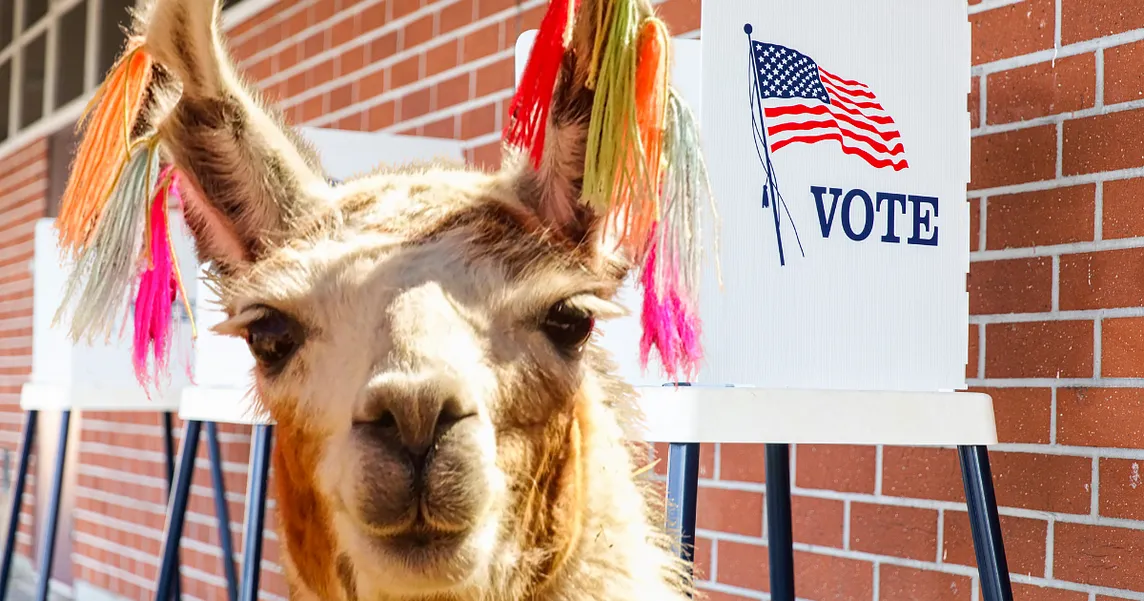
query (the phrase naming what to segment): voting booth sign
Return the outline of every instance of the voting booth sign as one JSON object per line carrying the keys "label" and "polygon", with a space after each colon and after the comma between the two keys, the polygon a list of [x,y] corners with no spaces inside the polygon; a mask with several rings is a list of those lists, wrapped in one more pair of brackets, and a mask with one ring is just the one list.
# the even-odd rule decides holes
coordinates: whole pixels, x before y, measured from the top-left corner
{"label": "voting booth sign", "polygon": [[965,102],[969,91],[970,35],[966,3],[956,0],[919,3],[908,0],[807,0],[796,3],[750,0],[724,0],[702,3],[702,138],[720,218],[721,291],[708,269],[701,297],[706,359],[701,381],[760,387],[897,391],[938,391],[964,388],[968,325],[969,209],[965,191],[969,176],[969,117]]}

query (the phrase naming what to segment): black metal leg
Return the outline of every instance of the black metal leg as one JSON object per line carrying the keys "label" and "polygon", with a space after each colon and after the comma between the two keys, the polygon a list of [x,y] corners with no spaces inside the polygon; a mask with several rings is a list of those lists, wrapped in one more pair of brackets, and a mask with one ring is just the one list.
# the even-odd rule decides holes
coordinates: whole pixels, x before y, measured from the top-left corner
{"label": "black metal leg", "polygon": [[693,560],[700,447],[699,443],[669,443],[667,497],[667,527],[669,531],[676,533],[676,543],[675,552],[685,561],[689,562]]}
{"label": "black metal leg", "polygon": [[225,484],[222,468],[223,463],[218,440],[217,423],[208,421],[205,425],[211,475],[214,492],[215,509],[218,522],[218,533],[223,566],[227,584],[228,601],[238,601],[238,579],[235,565],[232,538],[230,530],[230,521]]}
{"label": "black metal leg", "polygon": [[244,548],[242,564],[241,601],[255,601],[259,588],[265,509],[272,443],[273,425],[256,425],[253,432],[251,461],[246,508],[246,514],[244,532]]}
{"label": "black metal leg", "polygon": [[32,448],[34,443],[38,414],[38,410],[30,410],[26,414],[20,453],[16,482],[11,494],[8,527],[0,572],[0,601],[4,601],[7,595],[11,572],[11,567],[14,556],[20,515]]}
{"label": "black metal leg", "polygon": [[[171,501],[175,471],[175,453],[174,436],[173,415],[170,411],[162,413],[164,429],[164,445],[166,458],[168,506]],[[181,553],[176,546],[175,554],[175,574],[172,591],[172,601],[181,601],[181,575],[178,568],[181,564]]]}
{"label": "black metal leg", "polygon": [[179,576],[179,549],[190,492],[202,422],[188,419],[185,423],[177,471],[175,472],[174,485],[168,504],[162,554],[160,564],[155,601],[166,601],[174,593]]}
{"label": "black metal leg", "polygon": [[1012,601],[1013,597],[1011,587],[1010,578],[999,521],[991,471],[986,446],[958,446],[958,448],[971,528],[984,601]]}
{"label": "black metal leg", "polygon": [[767,535],[770,570],[771,601],[795,601],[795,585],[793,561],[793,547],[791,505],[789,444],[765,444],[765,450]]}
{"label": "black metal leg", "polygon": [[39,574],[36,597],[37,601],[46,601],[49,591],[62,492],[63,481],[69,432],[71,410],[63,410],[61,414],[60,430],[55,469],[49,501],[48,512],[42,542],[42,546],[38,561]]}

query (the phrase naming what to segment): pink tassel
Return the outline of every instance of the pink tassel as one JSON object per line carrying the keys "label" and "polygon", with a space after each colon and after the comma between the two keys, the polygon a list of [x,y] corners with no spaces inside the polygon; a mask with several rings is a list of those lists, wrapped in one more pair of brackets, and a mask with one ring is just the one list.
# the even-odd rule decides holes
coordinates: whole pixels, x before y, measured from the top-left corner
{"label": "pink tassel", "polygon": [[640,347],[641,368],[646,369],[652,347],[656,348],[667,376],[673,379],[688,381],[696,375],[702,356],[699,319],[695,309],[678,288],[677,267],[672,265],[662,272],[667,275],[664,282],[656,282],[658,244],[653,233],[641,279],[644,295],[642,311],[642,335]]}
{"label": "pink tassel", "polygon": [[166,369],[171,337],[172,306],[177,298],[178,288],[175,273],[174,260],[169,242],[167,209],[169,193],[178,194],[171,166],[166,166],[160,174],[159,181],[168,184],[159,188],[152,202],[148,238],[150,263],[141,276],[135,305],[133,361],[136,378],[145,389],[152,378],[147,372],[147,353],[150,348],[154,359],[154,376],[156,381]]}

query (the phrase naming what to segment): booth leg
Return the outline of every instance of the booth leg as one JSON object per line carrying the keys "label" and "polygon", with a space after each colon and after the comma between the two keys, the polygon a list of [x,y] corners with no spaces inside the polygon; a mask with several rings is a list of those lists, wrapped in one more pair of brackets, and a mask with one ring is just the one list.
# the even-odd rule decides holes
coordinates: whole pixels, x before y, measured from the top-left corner
{"label": "booth leg", "polygon": [[273,429],[271,425],[256,425],[254,429],[251,452],[251,461],[246,508],[246,516],[244,528],[244,548],[242,564],[241,601],[255,601],[258,595],[262,552],[262,544],[264,523]]}
{"label": "booth leg", "polygon": [[179,549],[189,497],[202,422],[195,420],[187,420],[184,426],[184,432],[177,470],[175,474],[173,490],[169,496],[162,554],[160,564],[155,601],[165,601],[172,596],[180,579],[179,564]]}
{"label": "booth leg", "polygon": [[770,570],[771,601],[795,601],[795,584],[793,562],[789,444],[766,444],[765,449],[767,540]]}
{"label": "booth leg", "polygon": [[207,421],[205,425],[211,475],[214,492],[215,509],[218,522],[218,533],[223,566],[227,585],[228,601],[238,601],[238,579],[235,566],[228,505],[226,498],[226,490],[222,467],[223,462],[218,440],[217,423]]}
{"label": "booth leg", "polygon": [[[171,501],[175,474],[175,454],[173,415],[171,412],[162,412],[164,431],[164,446],[166,459],[167,483],[167,501],[169,506]],[[173,583],[172,600],[177,601],[181,600],[181,577],[176,577]],[[176,546],[175,566],[181,565],[181,553]],[[176,575],[179,570],[176,566]]]}
{"label": "booth leg", "polygon": [[964,486],[982,593],[985,601],[1012,601],[1013,597],[1001,530],[987,450],[983,445],[958,446]]}
{"label": "booth leg", "polygon": [[700,447],[699,443],[670,443],[669,447],[667,489],[667,508],[668,530],[674,533],[676,538],[676,553],[685,561],[689,563],[693,560]]}
{"label": "booth leg", "polygon": [[57,534],[68,439],[70,427],[71,410],[63,410],[61,414],[60,430],[55,469],[49,500],[48,514],[43,535],[41,551],[38,560],[39,573],[36,597],[37,601],[46,601],[49,592],[51,577],[51,569],[54,556],[56,534]]}
{"label": "booth leg", "polygon": [[26,478],[37,425],[38,410],[29,410],[26,415],[15,484],[11,493],[8,527],[0,572],[0,601],[6,601],[11,572],[11,567],[14,556],[23,496],[26,485]]}

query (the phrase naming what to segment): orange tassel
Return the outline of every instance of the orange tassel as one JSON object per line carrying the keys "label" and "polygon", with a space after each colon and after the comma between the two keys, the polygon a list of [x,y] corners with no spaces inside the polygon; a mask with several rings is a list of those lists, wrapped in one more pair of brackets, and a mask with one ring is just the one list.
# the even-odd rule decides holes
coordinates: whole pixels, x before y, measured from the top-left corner
{"label": "orange tassel", "polygon": [[142,40],[132,39],[121,57],[86,108],[80,122],[86,125],[61,202],[60,214],[56,221],[61,247],[76,256],[90,244],[92,235],[113,190],[118,174],[129,157],[131,131],[142,107],[147,87],[150,82],[153,59],[142,47]]}
{"label": "orange tassel", "polygon": [[630,153],[626,159],[631,163],[629,173],[639,174],[635,181],[645,184],[639,189],[631,189],[625,186],[616,186],[622,192],[616,200],[614,218],[620,225],[620,237],[634,256],[641,257],[645,254],[652,230],[659,217],[659,191],[662,169],[664,133],[667,109],[669,42],[665,25],[658,18],[650,18],[643,23],[637,41],[637,57],[635,83],[636,122],[642,154]]}

